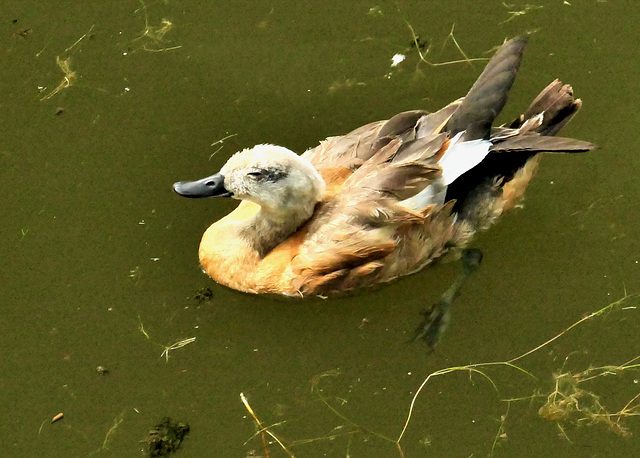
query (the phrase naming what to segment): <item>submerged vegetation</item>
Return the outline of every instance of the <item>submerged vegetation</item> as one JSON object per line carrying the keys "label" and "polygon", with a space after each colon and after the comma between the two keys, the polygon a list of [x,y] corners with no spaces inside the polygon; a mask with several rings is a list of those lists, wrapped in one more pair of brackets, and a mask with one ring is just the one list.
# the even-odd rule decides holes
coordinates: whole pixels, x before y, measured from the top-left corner
{"label": "submerged vegetation", "polygon": [[[341,376],[341,370],[326,371],[315,376],[311,382],[311,390],[323,406],[344,423],[327,434],[312,438],[287,441],[274,431],[287,423],[283,420],[266,427],[249,405],[245,395],[241,393],[241,399],[256,424],[256,433],[247,442],[257,436],[261,437],[264,456],[269,456],[269,445],[275,444],[291,457],[295,456],[293,448],[321,441],[332,441],[340,437],[348,438],[347,453],[349,457],[352,441],[357,435],[369,440],[377,439],[395,446],[400,457],[405,457],[402,443],[412,419],[417,401],[426,385],[436,377],[458,372],[467,372],[470,377],[476,374],[487,380],[497,393],[500,387],[488,371],[492,368],[512,370],[535,381],[537,387],[534,393],[528,396],[503,399],[507,410],[501,415],[498,428],[490,450],[492,456],[498,444],[507,439],[506,425],[511,404],[526,401],[538,405],[537,412],[539,417],[555,423],[566,440],[571,442],[567,427],[603,426],[617,435],[625,437],[632,435],[632,428],[626,423],[631,417],[640,416],[640,392],[629,398],[623,407],[612,409],[601,399],[606,390],[593,386],[595,381],[640,371],[640,354],[621,364],[612,364],[578,370],[569,370],[565,368],[573,353],[568,355],[557,373],[552,374],[553,384],[546,388],[540,380],[546,378],[539,374],[534,374],[525,368],[523,364],[527,358],[545,348],[578,326],[597,317],[601,317],[615,309],[619,311],[636,310],[636,306],[622,306],[628,302],[639,298],[640,294],[626,294],[622,298],[580,319],[547,341],[524,353],[508,360],[472,364],[445,368],[430,373],[422,382],[415,392],[408,407],[406,419],[396,438],[376,431],[353,420],[343,413],[340,407],[346,403],[346,399],[326,395],[320,385],[323,380]],[[431,445],[431,438],[427,436],[419,441],[425,446]]]}
{"label": "submerged vegetation", "polygon": [[148,436],[144,441],[148,443],[148,456],[153,457],[157,457],[166,456],[178,450],[180,447],[185,437],[190,432],[190,425],[180,422],[173,422],[170,418],[166,417],[160,423],[150,430]]}
{"label": "submerged vegetation", "polygon": [[[168,41],[166,36],[175,26],[169,19],[163,18],[158,25],[151,25],[147,12],[147,6],[143,0],[139,0],[141,7],[134,11],[134,15],[142,11],[144,19],[144,27],[138,36],[130,41],[131,45],[127,51],[122,54],[125,55],[138,51],[155,52],[162,52],[169,51],[181,48],[181,45],[169,46],[165,45]],[[79,74],[71,68],[71,54],[80,48],[85,41],[93,40],[95,36],[94,28],[95,24],[90,27],[88,31],[81,36],[72,44],[64,50],[65,57],[56,56],[55,59],[56,64],[63,74],[61,82],[54,88],[47,92],[47,87],[41,85],[38,89],[40,93],[47,93],[41,97],[39,101],[47,101],[63,90],[72,86],[78,81]],[[29,28],[16,31],[14,35],[24,38],[32,33],[33,29]],[[44,52],[47,46],[46,46],[35,55],[38,57]],[[56,114],[62,113],[62,111],[58,111]]]}
{"label": "submerged vegetation", "polygon": [[640,355],[631,360],[618,366],[611,365],[589,368],[579,372],[565,371],[553,375],[555,383],[554,391],[548,395],[545,403],[540,408],[538,412],[541,417],[556,423],[565,437],[569,439],[562,424],[585,425],[603,425],[613,432],[624,437],[632,435],[630,429],[621,423],[628,417],[640,415],[640,392],[627,402],[625,406],[615,413],[609,412],[601,401],[601,397],[594,392],[585,388],[586,383],[600,378],[614,376],[619,376],[626,372],[640,369]]}
{"label": "submerged vegetation", "polygon": [[198,304],[202,304],[202,303],[210,301],[213,297],[213,292],[211,288],[209,287],[201,287],[201,288],[197,290],[194,296],[194,297]]}

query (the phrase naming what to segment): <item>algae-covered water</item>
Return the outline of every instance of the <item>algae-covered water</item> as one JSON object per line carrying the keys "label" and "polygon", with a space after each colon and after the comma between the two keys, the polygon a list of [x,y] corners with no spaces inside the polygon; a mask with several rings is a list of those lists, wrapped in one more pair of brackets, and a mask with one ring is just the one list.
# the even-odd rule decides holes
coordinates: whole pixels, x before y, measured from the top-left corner
{"label": "algae-covered water", "polygon": [[[296,456],[300,457],[485,456],[630,456],[638,448],[640,375],[637,369],[640,279],[639,134],[639,3],[607,1],[428,1],[222,2],[128,0],[96,2],[6,0],[0,8],[1,163],[0,286],[0,456],[142,456],[150,431],[167,417],[190,426],[176,457]],[[485,61],[436,65],[448,61],[487,58],[505,38],[528,33],[532,36],[502,121],[515,117],[554,77],[571,84],[585,106],[562,134],[596,143],[601,149],[586,154],[546,156],[523,204],[474,241],[485,257],[453,306],[451,325],[433,354],[419,342],[408,344],[424,308],[435,302],[460,271],[459,264],[441,265],[381,288],[331,300],[290,301],[242,294],[217,285],[198,269],[197,248],[202,231],[237,205],[231,200],[185,200],[173,193],[171,183],[215,173],[234,151],[268,141],[301,152],[325,138],[408,109],[436,109],[465,94],[482,69]],[[406,56],[392,67],[394,54]],[[415,47],[414,33],[426,61]]]}

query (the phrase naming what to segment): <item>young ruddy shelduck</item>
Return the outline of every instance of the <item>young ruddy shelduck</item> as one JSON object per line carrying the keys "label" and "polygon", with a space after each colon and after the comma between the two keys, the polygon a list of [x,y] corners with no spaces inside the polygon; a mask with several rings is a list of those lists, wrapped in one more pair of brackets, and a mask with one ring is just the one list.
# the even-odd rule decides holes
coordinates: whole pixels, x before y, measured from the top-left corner
{"label": "young ruddy shelduck", "polygon": [[387,281],[415,272],[446,254],[457,256],[477,231],[490,227],[498,216],[515,205],[537,169],[541,152],[579,152],[594,149],[591,143],[554,136],[580,108],[582,101],[573,97],[571,87],[556,80],[546,87],[519,118],[507,126],[491,127],[494,120],[503,108],[520,64],[527,38],[514,38],[501,46],[467,95],[436,112],[411,111],[398,114],[389,120],[370,123],[341,137],[330,137],[300,156],[283,147],[264,144],[234,154],[217,174],[198,181],[174,183],[174,191],[185,197],[232,197],[243,201],[235,210],[209,227],[202,237],[199,252],[200,263],[208,275],[220,284],[249,293],[272,293],[288,295],[324,295]]}

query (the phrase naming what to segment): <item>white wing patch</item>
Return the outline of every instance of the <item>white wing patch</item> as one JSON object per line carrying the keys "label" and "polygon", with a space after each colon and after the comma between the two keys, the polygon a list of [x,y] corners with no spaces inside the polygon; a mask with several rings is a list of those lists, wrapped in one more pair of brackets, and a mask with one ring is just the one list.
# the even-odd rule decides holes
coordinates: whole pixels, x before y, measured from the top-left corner
{"label": "white wing patch", "polygon": [[444,204],[446,195],[447,187],[442,178],[439,178],[427,186],[419,193],[411,197],[399,202],[402,205],[415,211],[417,211],[431,204],[442,205]]}
{"label": "white wing patch", "polygon": [[464,132],[459,132],[452,140],[450,145],[438,163],[443,170],[442,177],[447,186],[463,174],[477,165],[487,156],[492,141],[482,139],[460,142],[458,140]]}

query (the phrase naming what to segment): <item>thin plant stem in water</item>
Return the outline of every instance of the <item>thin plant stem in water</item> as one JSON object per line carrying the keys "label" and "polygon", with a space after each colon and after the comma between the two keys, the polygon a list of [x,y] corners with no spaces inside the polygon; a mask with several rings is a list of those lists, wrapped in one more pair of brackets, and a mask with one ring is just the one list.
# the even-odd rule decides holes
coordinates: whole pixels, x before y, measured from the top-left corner
{"label": "thin plant stem in water", "polygon": [[168,47],[161,47],[163,42],[165,41],[164,37],[173,27],[173,23],[169,20],[165,18],[162,19],[159,26],[150,26],[147,11],[147,6],[143,0],[139,0],[141,7],[134,12],[135,13],[142,10],[144,17],[145,27],[141,35],[132,41],[136,41],[146,39],[156,47],[151,48],[144,44],[135,51],[141,49],[148,52],[161,52],[173,50],[183,47],[180,45]]}
{"label": "thin plant stem in water", "polygon": [[[559,375],[555,375],[555,389],[549,396],[545,395],[546,401],[539,412],[542,417],[555,422],[561,434],[570,442],[569,437],[560,421],[575,413],[579,414],[575,424],[603,424],[616,433],[623,436],[630,434],[621,423],[622,419],[632,416],[640,416],[640,392],[628,401],[621,410],[615,413],[608,413],[600,403],[596,395],[577,385],[603,376],[619,374],[624,371],[640,369],[640,355],[619,366],[610,365],[587,369],[578,373],[572,373],[564,370],[564,363]],[[433,378],[455,372],[466,371],[471,375],[476,374],[486,379],[497,393],[498,387],[484,369],[492,367],[505,367],[515,369],[533,379],[538,380],[532,373],[516,364],[525,358],[544,348],[584,322],[606,313],[614,308],[621,310],[636,310],[633,306],[621,306],[626,302],[639,297],[640,294],[628,294],[625,288],[625,296],[599,310],[585,316],[543,343],[530,350],[508,360],[472,364],[441,369],[433,372],[424,379],[412,397],[405,422],[398,437],[394,439],[360,425],[349,418],[333,405],[319,387],[320,382],[328,377],[338,377],[342,372],[338,369],[324,372],[313,377],[311,384],[311,390],[328,410],[349,425],[348,431],[307,439],[288,441],[289,446],[313,443],[323,440],[334,440],[339,437],[348,437],[347,457],[355,434],[363,433],[394,444],[401,458],[405,457],[401,444],[412,418],[416,402],[425,387]],[[507,438],[506,423],[511,402],[528,400],[532,402],[542,395],[535,393],[530,396],[502,400],[507,403],[506,413],[501,415],[497,432],[492,443],[490,454],[492,457],[499,442]],[[289,456],[294,456],[292,452],[286,448],[282,440],[259,420],[249,405],[245,395],[241,393],[242,402],[255,420],[257,427],[256,435],[261,433],[265,452],[268,456],[265,434],[269,434]],[[335,398],[344,403],[345,399]]]}
{"label": "thin plant stem in water", "polygon": [[103,450],[108,450],[108,444],[112,437],[116,432],[121,423],[124,421],[124,417],[122,415],[119,417],[114,418],[114,420],[113,424],[109,429],[106,434],[101,448]]}
{"label": "thin plant stem in water", "polygon": [[503,2],[503,7],[513,9],[507,12],[510,16],[506,20],[499,23],[500,25],[504,24],[513,20],[517,17],[523,16],[531,10],[538,9],[542,9],[543,7],[542,5],[538,5],[526,4],[523,9],[519,10],[515,10],[516,4],[508,4],[505,2]]}
{"label": "thin plant stem in water", "polygon": [[218,144],[220,144],[220,146],[209,156],[209,160],[211,160],[213,156],[215,156],[218,152],[222,150],[224,145],[223,146],[224,141],[228,139],[238,135],[239,134],[235,133],[226,136],[216,141],[209,146],[214,146]]}
{"label": "thin plant stem in water", "polygon": [[149,340],[154,344],[164,349],[160,356],[160,358],[164,357],[167,363],[169,359],[169,353],[174,350],[181,348],[196,341],[196,337],[185,338],[177,341],[169,345],[163,345],[153,341],[147,331],[145,330],[144,325],[139,315],[138,316],[138,330]]}
{"label": "thin plant stem in water", "polygon": [[455,24],[453,24],[450,32],[445,41],[446,44],[447,39],[451,39],[457,49],[463,57],[463,59],[449,61],[436,63],[427,60],[426,57],[430,51],[430,44],[425,51],[422,51],[418,36],[409,22],[404,20],[412,35],[414,46],[417,51],[421,61],[433,67],[464,63],[471,65],[471,62],[478,61],[488,61],[488,58],[469,58],[459,45],[455,37],[454,32]]}
{"label": "thin plant stem in water", "polygon": [[40,99],[40,101],[44,101],[49,99],[55,95],[62,90],[69,87],[74,84],[77,77],[77,73],[71,70],[71,58],[69,57],[63,60],[58,56],[56,56],[56,62],[58,66],[64,74],[63,78],[60,84],[49,93]]}
{"label": "thin plant stem in water", "polygon": [[244,394],[245,393],[240,392],[240,397],[245,407],[250,414],[253,418],[256,423],[258,430],[262,436],[262,440],[266,458],[269,458],[269,454],[267,444],[265,433],[274,439],[282,449],[289,456],[293,458],[296,456],[292,453],[291,453],[278,437],[267,428],[263,426],[262,422],[259,419],[249,404],[249,403]]}
{"label": "thin plant stem in water", "polygon": [[571,325],[550,339],[534,348],[520,355],[505,361],[492,362],[471,364],[466,366],[452,367],[436,371],[428,375],[419,387],[414,395],[410,404],[406,420],[397,441],[398,445],[403,438],[411,419],[415,403],[421,392],[430,379],[434,377],[462,370],[471,372],[479,373],[489,380],[492,380],[478,368],[494,366],[505,366],[514,368],[534,378],[532,374],[515,364],[517,362],[545,347],[559,338],[580,324],[597,316],[600,316],[614,308],[622,305],[625,301],[639,297],[640,294],[627,294],[625,289],[625,295],[620,299],[611,303],[603,308],[584,317]]}
{"label": "thin plant stem in water", "polygon": [[168,346],[164,346],[164,350],[162,353],[160,357],[164,356],[167,362],[168,362],[169,356],[169,352],[183,347],[189,344],[194,342],[196,339],[196,337],[190,337],[192,338],[187,338],[177,341],[174,343]]}
{"label": "thin plant stem in water", "polygon": [[95,25],[95,24],[90,27],[90,29],[75,42],[65,50],[65,53],[67,53],[77,46],[86,38],[88,38],[92,37],[92,30],[94,29]]}

